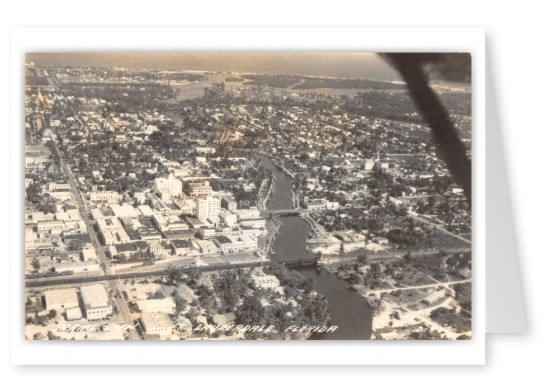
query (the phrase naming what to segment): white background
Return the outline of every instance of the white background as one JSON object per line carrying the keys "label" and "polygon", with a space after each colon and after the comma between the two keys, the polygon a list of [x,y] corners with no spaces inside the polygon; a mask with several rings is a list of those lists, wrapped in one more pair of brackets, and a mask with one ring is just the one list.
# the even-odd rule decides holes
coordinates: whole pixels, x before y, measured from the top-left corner
{"label": "white background", "polygon": [[[189,368],[162,368],[142,369],[113,367],[99,368],[16,368],[10,366],[8,353],[9,319],[5,315],[2,320],[3,366],[8,376],[3,376],[4,384],[44,389],[57,388],[73,384],[81,389],[113,386],[136,389],[155,387],[199,387],[209,389],[213,387],[263,388],[272,385],[280,388],[292,385],[313,389],[318,386],[366,388],[379,387],[416,389],[442,387],[457,389],[487,387],[509,389],[540,383],[544,388],[547,383],[549,335],[546,328],[549,323],[548,294],[545,289],[550,271],[548,246],[550,229],[548,156],[551,137],[547,118],[550,84],[547,72],[549,68],[548,38],[551,34],[547,13],[538,2],[526,1],[509,5],[488,4],[478,1],[444,2],[407,1],[370,4],[342,1],[325,5],[300,6],[297,1],[261,2],[216,4],[210,2],[201,7],[175,2],[179,7],[160,1],[143,3],[131,2],[119,5],[113,1],[96,1],[83,4],[73,1],[62,2],[48,1],[35,4],[29,1],[17,5],[3,6],[2,31],[3,55],[0,61],[4,83],[2,91],[3,131],[7,141],[9,125],[9,36],[11,27],[147,26],[164,27],[196,26],[375,27],[485,27],[487,31],[487,50],[494,73],[505,147],[508,160],[521,262],[521,272],[527,309],[529,333],[521,336],[489,336],[487,340],[487,367],[387,367],[324,369],[299,367],[287,369],[284,374],[280,368]],[[8,183],[9,167],[8,142],[3,142],[1,152],[4,188]],[[3,313],[7,316],[9,293],[5,273],[1,293],[4,302]],[[4,254],[7,259],[7,236],[9,227],[5,221],[2,234]],[[8,216],[9,192],[3,191],[4,217]]]}

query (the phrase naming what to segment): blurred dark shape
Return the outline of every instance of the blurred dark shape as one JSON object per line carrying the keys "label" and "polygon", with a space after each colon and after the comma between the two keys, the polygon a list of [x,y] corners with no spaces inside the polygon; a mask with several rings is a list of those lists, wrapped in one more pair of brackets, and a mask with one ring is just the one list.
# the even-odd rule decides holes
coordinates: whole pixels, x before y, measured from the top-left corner
{"label": "blurred dark shape", "polygon": [[455,180],[463,188],[466,198],[471,204],[471,162],[467,155],[466,147],[462,142],[457,131],[452,123],[447,111],[436,94],[429,85],[429,77],[455,82],[471,82],[471,55],[467,53],[384,53],[380,55],[399,71],[407,85],[413,100],[427,123],[430,127],[438,149],[442,154],[451,173]]}

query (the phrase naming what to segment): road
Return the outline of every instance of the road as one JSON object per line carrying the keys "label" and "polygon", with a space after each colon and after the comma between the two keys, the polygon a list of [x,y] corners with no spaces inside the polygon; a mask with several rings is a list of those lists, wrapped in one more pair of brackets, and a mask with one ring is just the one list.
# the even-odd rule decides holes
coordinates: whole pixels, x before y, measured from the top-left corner
{"label": "road", "polygon": [[441,231],[448,235],[449,235],[470,245],[472,244],[471,241],[461,236],[448,231],[442,226],[432,222],[428,220],[410,212],[409,215],[411,217],[415,220],[428,225]]}
{"label": "road", "polygon": [[[430,255],[439,254],[441,250],[449,254],[462,253],[471,251],[471,247],[459,247],[457,248],[433,249],[425,250],[411,251],[409,252],[411,256],[415,256]],[[397,251],[399,252],[379,253],[367,254],[367,261],[378,261],[393,260],[401,258],[406,255],[409,251]],[[338,259],[328,263],[335,263],[355,261],[357,258],[357,254],[352,255],[348,255],[338,255],[334,256]]]}
{"label": "road", "polygon": [[[120,280],[134,279],[167,275],[168,273],[166,268],[155,270],[144,270],[144,267],[139,270],[128,270],[124,272],[109,274],[102,274],[94,276],[76,276],[72,275],[68,276],[42,277],[44,278],[27,279],[25,283],[26,288],[60,285],[67,285],[90,282]],[[234,263],[226,262],[222,263],[212,262],[205,265],[196,267],[200,271],[214,271],[231,270],[261,266],[273,261],[262,261],[259,259],[254,262],[244,262]]]}
{"label": "road", "polygon": [[[87,204],[82,194],[78,188],[76,181],[73,174],[65,161],[61,152],[58,147],[57,136],[54,145],[59,158],[60,166],[66,176],[79,209],[81,215],[84,221],[96,253],[97,258],[103,271],[106,276],[111,275],[112,271],[104,250],[100,243],[93,226],[93,222],[88,218],[91,214]],[[112,299],[126,324],[133,325],[133,320],[130,311],[126,302],[122,297],[117,297],[116,293],[118,289],[118,280],[108,280],[108,284]],[[128,332],[130,339],[141,339],[136,331],[132,330]]]}
{"label": "road", "polygon": [[377,289],[371,290],[368,292],[379,293],[379,297],[383,293],[390,293],[398,290],[403,291],[420,289],[427,288],[435,288],[441,286],[447,288],[451,285],[466,283],[470,283],[472,281],[472,277],[467,279],[459,280],[455,281],[443,282],[437,282],[435,283],[416,286],[405,286],[395,287],[387,289]]}

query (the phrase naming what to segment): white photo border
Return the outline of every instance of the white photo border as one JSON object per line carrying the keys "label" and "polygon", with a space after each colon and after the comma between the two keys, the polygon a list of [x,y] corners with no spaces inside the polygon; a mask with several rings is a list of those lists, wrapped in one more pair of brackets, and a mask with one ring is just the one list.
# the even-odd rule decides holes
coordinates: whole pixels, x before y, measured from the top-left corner
{"label": "white photo border", "polygon": [[[10,261],[10,358],[14,365],[294,365],[485,365],[485,89],[485,30],[480,28],[181,28],[22,28],[11,31],[10,125]],[[473,212],[472,227],[473,249],[473,319],[472,340],[466,341],[162,341],[26,341],[24,335],[24,159],[24,65],[26,52],[213,52],[219,51],[284,52],[472,52],[472,148]]]}

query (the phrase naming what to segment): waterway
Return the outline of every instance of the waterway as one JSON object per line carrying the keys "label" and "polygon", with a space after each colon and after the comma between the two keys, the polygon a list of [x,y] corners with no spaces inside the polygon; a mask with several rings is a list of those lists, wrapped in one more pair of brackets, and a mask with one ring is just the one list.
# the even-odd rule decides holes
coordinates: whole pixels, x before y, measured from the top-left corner
{"label": "waterway", "polygon": [[[357,293],[348,289],[346,284],[331,273],[324,269],[302,269],[301,273],[313,279],[317,292],[327,297],[329,309],[331,316],[331,325],[339,327],[334,333],[327,333],[313,334],[310,339],[323,340],[361,340],[370,339],[372,328],[372,311],[364,299]],[[310,258],[314,255],[307,250],[306,245],[310,230],[308,223],[298,216],[282,216],[278,218],[282,225],[272,245],[274,252],[272,259],[277,260]],[[261,165],[271,171],[275,179],[273,192],[267,204],[267,210],[290,209],[292,205],[291,184],[293,179],[282,170],[275,166],[268,157],[262,157]]]}

